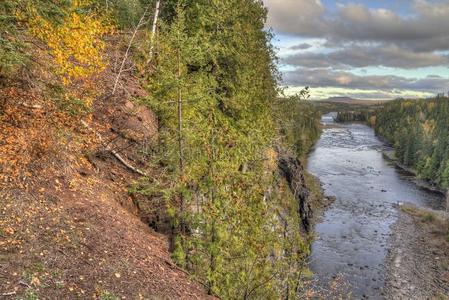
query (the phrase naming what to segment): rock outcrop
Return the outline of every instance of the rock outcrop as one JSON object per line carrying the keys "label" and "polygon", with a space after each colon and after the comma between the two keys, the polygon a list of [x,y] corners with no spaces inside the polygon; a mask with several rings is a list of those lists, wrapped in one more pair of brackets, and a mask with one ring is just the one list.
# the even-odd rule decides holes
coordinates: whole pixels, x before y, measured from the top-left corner
{"label": "rock outcrop", "polygon": [[290,155],[286,154],[279,154],[278,165],[281,175],[284,176],[295,198],[298,202],[299,206],[299,214],[305,231],[308,232],[311,230],[311,219],[313,216],[313,211],[309,202],[309,196],[310,192],[305,183],[304,172],[304,168],[301,163],[298,159]]}

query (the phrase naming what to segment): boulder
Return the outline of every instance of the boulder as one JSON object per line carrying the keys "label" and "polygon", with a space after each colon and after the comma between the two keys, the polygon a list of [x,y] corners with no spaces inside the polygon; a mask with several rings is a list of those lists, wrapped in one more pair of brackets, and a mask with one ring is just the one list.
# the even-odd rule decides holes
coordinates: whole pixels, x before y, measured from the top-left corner
{"label": "boulder", "polygon": [[141,144],[146,143],[156,138],[158,133],[158,121],[156,115],[147,107],[143,105],[135,105],[130,101],[126,101],[123,106],[119,109],[122,113],[115,114],[112,124],[112,130],[119,134],[122,137]]}

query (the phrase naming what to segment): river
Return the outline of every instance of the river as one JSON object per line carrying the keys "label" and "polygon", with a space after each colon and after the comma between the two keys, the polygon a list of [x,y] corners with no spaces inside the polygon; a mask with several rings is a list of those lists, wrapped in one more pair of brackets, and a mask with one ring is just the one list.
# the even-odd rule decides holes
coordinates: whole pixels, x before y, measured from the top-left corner
{"label": "river", "polygon": [[382,151],[388,150],[388,146],[375,136],[373,129],[363,124],[337,124],[333,122],[332,114],[323,115],[322,122],[326,125],[322,135],[308,159],[308,170],[321,180],[326,195],[336,197],[336,201],[331,205],[315,228],[317,237],[312,247],[310,262],[311,269],[320,283],[319,288],[327,289],[330,282],[336,282],[344,297],[378,299],[383,299],[382,292],[385,279],[385,264],[391,232],[390,226],[394,223],[398,215],[395,205],[400,202],[408,202],[420,206],[442,209],[444,202],[441,195],[430,192],[419,187],[413,181],[413,177],[397,168],[394,164],[383,157]]}

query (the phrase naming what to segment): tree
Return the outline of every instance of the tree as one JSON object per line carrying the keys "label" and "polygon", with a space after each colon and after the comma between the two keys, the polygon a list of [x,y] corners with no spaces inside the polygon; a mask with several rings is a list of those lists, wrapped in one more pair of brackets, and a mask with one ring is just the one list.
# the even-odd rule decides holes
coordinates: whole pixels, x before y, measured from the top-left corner
{"label": "tree", "polygon": [[[266,193],[278,180],[272,175],[277,169],[267,170],[266,161],[276,139],[276,125],[279,115],[274,116],[274,102],[277,96],[277,76],[270,42],[270,34],[264,31],[266,12],[260,1],[239,1],[199,0],[194,2],[176,1],[175,13],[168,20],[164,11],[154,59],[154,71],[146,78],[151,96],[147,102],[160,116],[162,147],[158,150],[161,163],[170,169],[169,178],[157,188],[165,191],[173,212],[175,228],[185,224],[185,230],[176,230],[176,249],[173,256],[177,262],[205,281],[211,293],[226,298],[276,298],[285,292],[285,282],[294,282],[304,265],[293,264],[294,259],[302,263],[306,251],[305,242],[300,230],[297,203],[293,197],[267,197]],[[303,113],[300,107],[309,107],[299,102],[293,118],[303,115],[299,126],[310,127],[317,124],[312,110]],[[300,151],[306,151],[306,144],[312,143],[306,138],[298,135]]]}

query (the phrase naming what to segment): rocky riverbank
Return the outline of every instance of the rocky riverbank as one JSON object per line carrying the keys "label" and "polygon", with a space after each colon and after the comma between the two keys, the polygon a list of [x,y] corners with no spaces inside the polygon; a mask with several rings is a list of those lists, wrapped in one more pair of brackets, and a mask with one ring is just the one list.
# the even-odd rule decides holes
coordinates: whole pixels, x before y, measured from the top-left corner
{"label": "rocky riverbank", "polygon": [[441,211],[417,208],[409,205],[403,205],[399,207],[400,213],[398,221],[392,227],[393,233],[390,240],[391,244],[387,259],[386,283],[384,292],[387,299],[448,299],[449,291],[449,251],[447,214]]}

